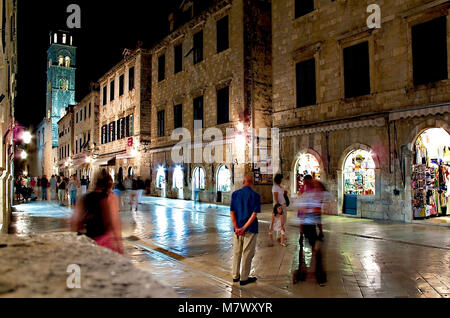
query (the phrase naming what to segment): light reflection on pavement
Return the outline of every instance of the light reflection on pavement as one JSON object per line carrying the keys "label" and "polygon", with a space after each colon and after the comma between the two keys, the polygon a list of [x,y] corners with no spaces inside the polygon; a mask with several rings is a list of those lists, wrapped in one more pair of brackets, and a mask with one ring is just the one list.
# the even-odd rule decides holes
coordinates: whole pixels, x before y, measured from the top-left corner
{"label": "light reflection on pavement", "polygon": [[[137,213],[125,209],[121,212],[123,236],[127,246],[126,253],[137,266],[158,276],[162,283],[171,286],[183,297],[449,297],[450,293],[450,240],[448,228],[435,226],[382,222],[331,216],[324,216],[325,242],[325,261],[328,274],[328,287],[321,288],[315,283],[313,273],[309,273],[307,282],[295,285],[291,284],[291,273],[298,265],[298,223],[293,213],[289,214],[287,231],[288,247],[284,248],[277,244],[273,247],[268,247],[268,222],[271,216],[270,207],[260,215],[260,232],[252,270],[259,279],[257,283],[243,287],[231,282],[232,237],[233,233],[229,213],[229,207],[195,203],[187,201],[145,197]],[[38,203],[18,206],[23,212],[15,213],[13,229],[18,233],[24,234],[51,231],[67,231],[71,211],[53,204]],[[311,263],[311,249],[306,245],[305,252],[307,264]]]}

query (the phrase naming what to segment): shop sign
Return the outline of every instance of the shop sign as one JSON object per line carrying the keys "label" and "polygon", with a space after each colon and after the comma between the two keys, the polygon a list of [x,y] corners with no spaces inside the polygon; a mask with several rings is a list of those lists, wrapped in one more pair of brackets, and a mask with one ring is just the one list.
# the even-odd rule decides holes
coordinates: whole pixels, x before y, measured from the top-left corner
{"label": "shop sign", "polygon": [[128,146],[128,147],[132,147],[133,145],[133,137],[129,137],[127,142]]}

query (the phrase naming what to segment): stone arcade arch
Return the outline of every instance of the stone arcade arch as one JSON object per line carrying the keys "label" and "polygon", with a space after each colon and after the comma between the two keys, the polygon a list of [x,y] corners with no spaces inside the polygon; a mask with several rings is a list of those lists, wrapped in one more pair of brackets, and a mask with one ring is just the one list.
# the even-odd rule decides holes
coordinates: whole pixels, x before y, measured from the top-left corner
{"label": "stone arcade arch", "polygon": [[412,219],[419,219],[445,215],[449,214],[448,210],[450,198],[450,182],[447,174],[449,170],[448,165],[450,162],[450,132],[448,123],[436,120],[432,127],[429,121],[422,123],[418,128],[409,146],[410,154],[410,158],[404,160],[410,164],[410,169],[405,169],[408,174],[405,182],[406,190],[406,198],[411,198],[410,213],[406,212],[406,216]]}
{"label": "stone arcade arch", "polygon": [[324,168],[323,162],[319,154],[319,153],[312,149],[308,148],[309,149],[299,151],[296,156],[292,163],[290,173],[290,183],[291,196],[294,198],[298,191],[297,182],[297,174],[296,170],[299,162],[302,158],[302,156],[310,156],[316,160],[319,165],[320,173],[320,181],[325,182],[326,178],[326,174]]}

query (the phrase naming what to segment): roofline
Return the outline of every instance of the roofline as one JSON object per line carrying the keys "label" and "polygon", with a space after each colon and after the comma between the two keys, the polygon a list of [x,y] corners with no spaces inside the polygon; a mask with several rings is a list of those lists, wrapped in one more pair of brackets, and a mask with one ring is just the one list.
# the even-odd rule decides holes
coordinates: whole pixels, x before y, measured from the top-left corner
{"label": "roofline", "polygon": [[131,60],[141,54],[151,54],[151,50],[150,49],[138,48],[139,49],[134,50],[129,56],[125,57],[110,69],[102,76],[96,81],[100,84],[114,73],[118,69]]}

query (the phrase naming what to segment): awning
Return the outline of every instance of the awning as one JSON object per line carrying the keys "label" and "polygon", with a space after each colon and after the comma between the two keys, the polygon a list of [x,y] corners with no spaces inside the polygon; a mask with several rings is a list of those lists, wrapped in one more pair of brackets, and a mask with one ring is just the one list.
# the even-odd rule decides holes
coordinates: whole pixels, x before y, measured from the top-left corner
{"label": "awning", "polygon": [[118,155],[117,154],[116,159],[132,159],[136,158],[136,155],[134,155],[130,153],[123,153],[125,154]]}
{"label": "awning", "polygon": [[115,165],[115,162],[116,158],[117,157],[114,156],[110,157],[100,158],[95,161],[95,165],[102,166],[110,166]]}
{"label": "awning", "polygon": [[300,136],[300,135],[317,133],[318,132],[323,132],[341,130],[345,130],[354,128],[369,127],[380,127],[385,125],[385,121],[384,118],[377,118],[379,119],[366,120],[356,121],[339,124],[323,126],[316,127],[285,132],[281,133],[281,137]]}
{"label": "awning", "polygon": [[444,104],[440,105],[435,105],[421,108],[417,109],[407,110],[402,112],[398,112],[392,113],[389,116],[389,121],[393,121],[401,119],[405,119],[409,118],[426,116],[442,114],[449,113],[450,111],[450,105],[448,104]]}

